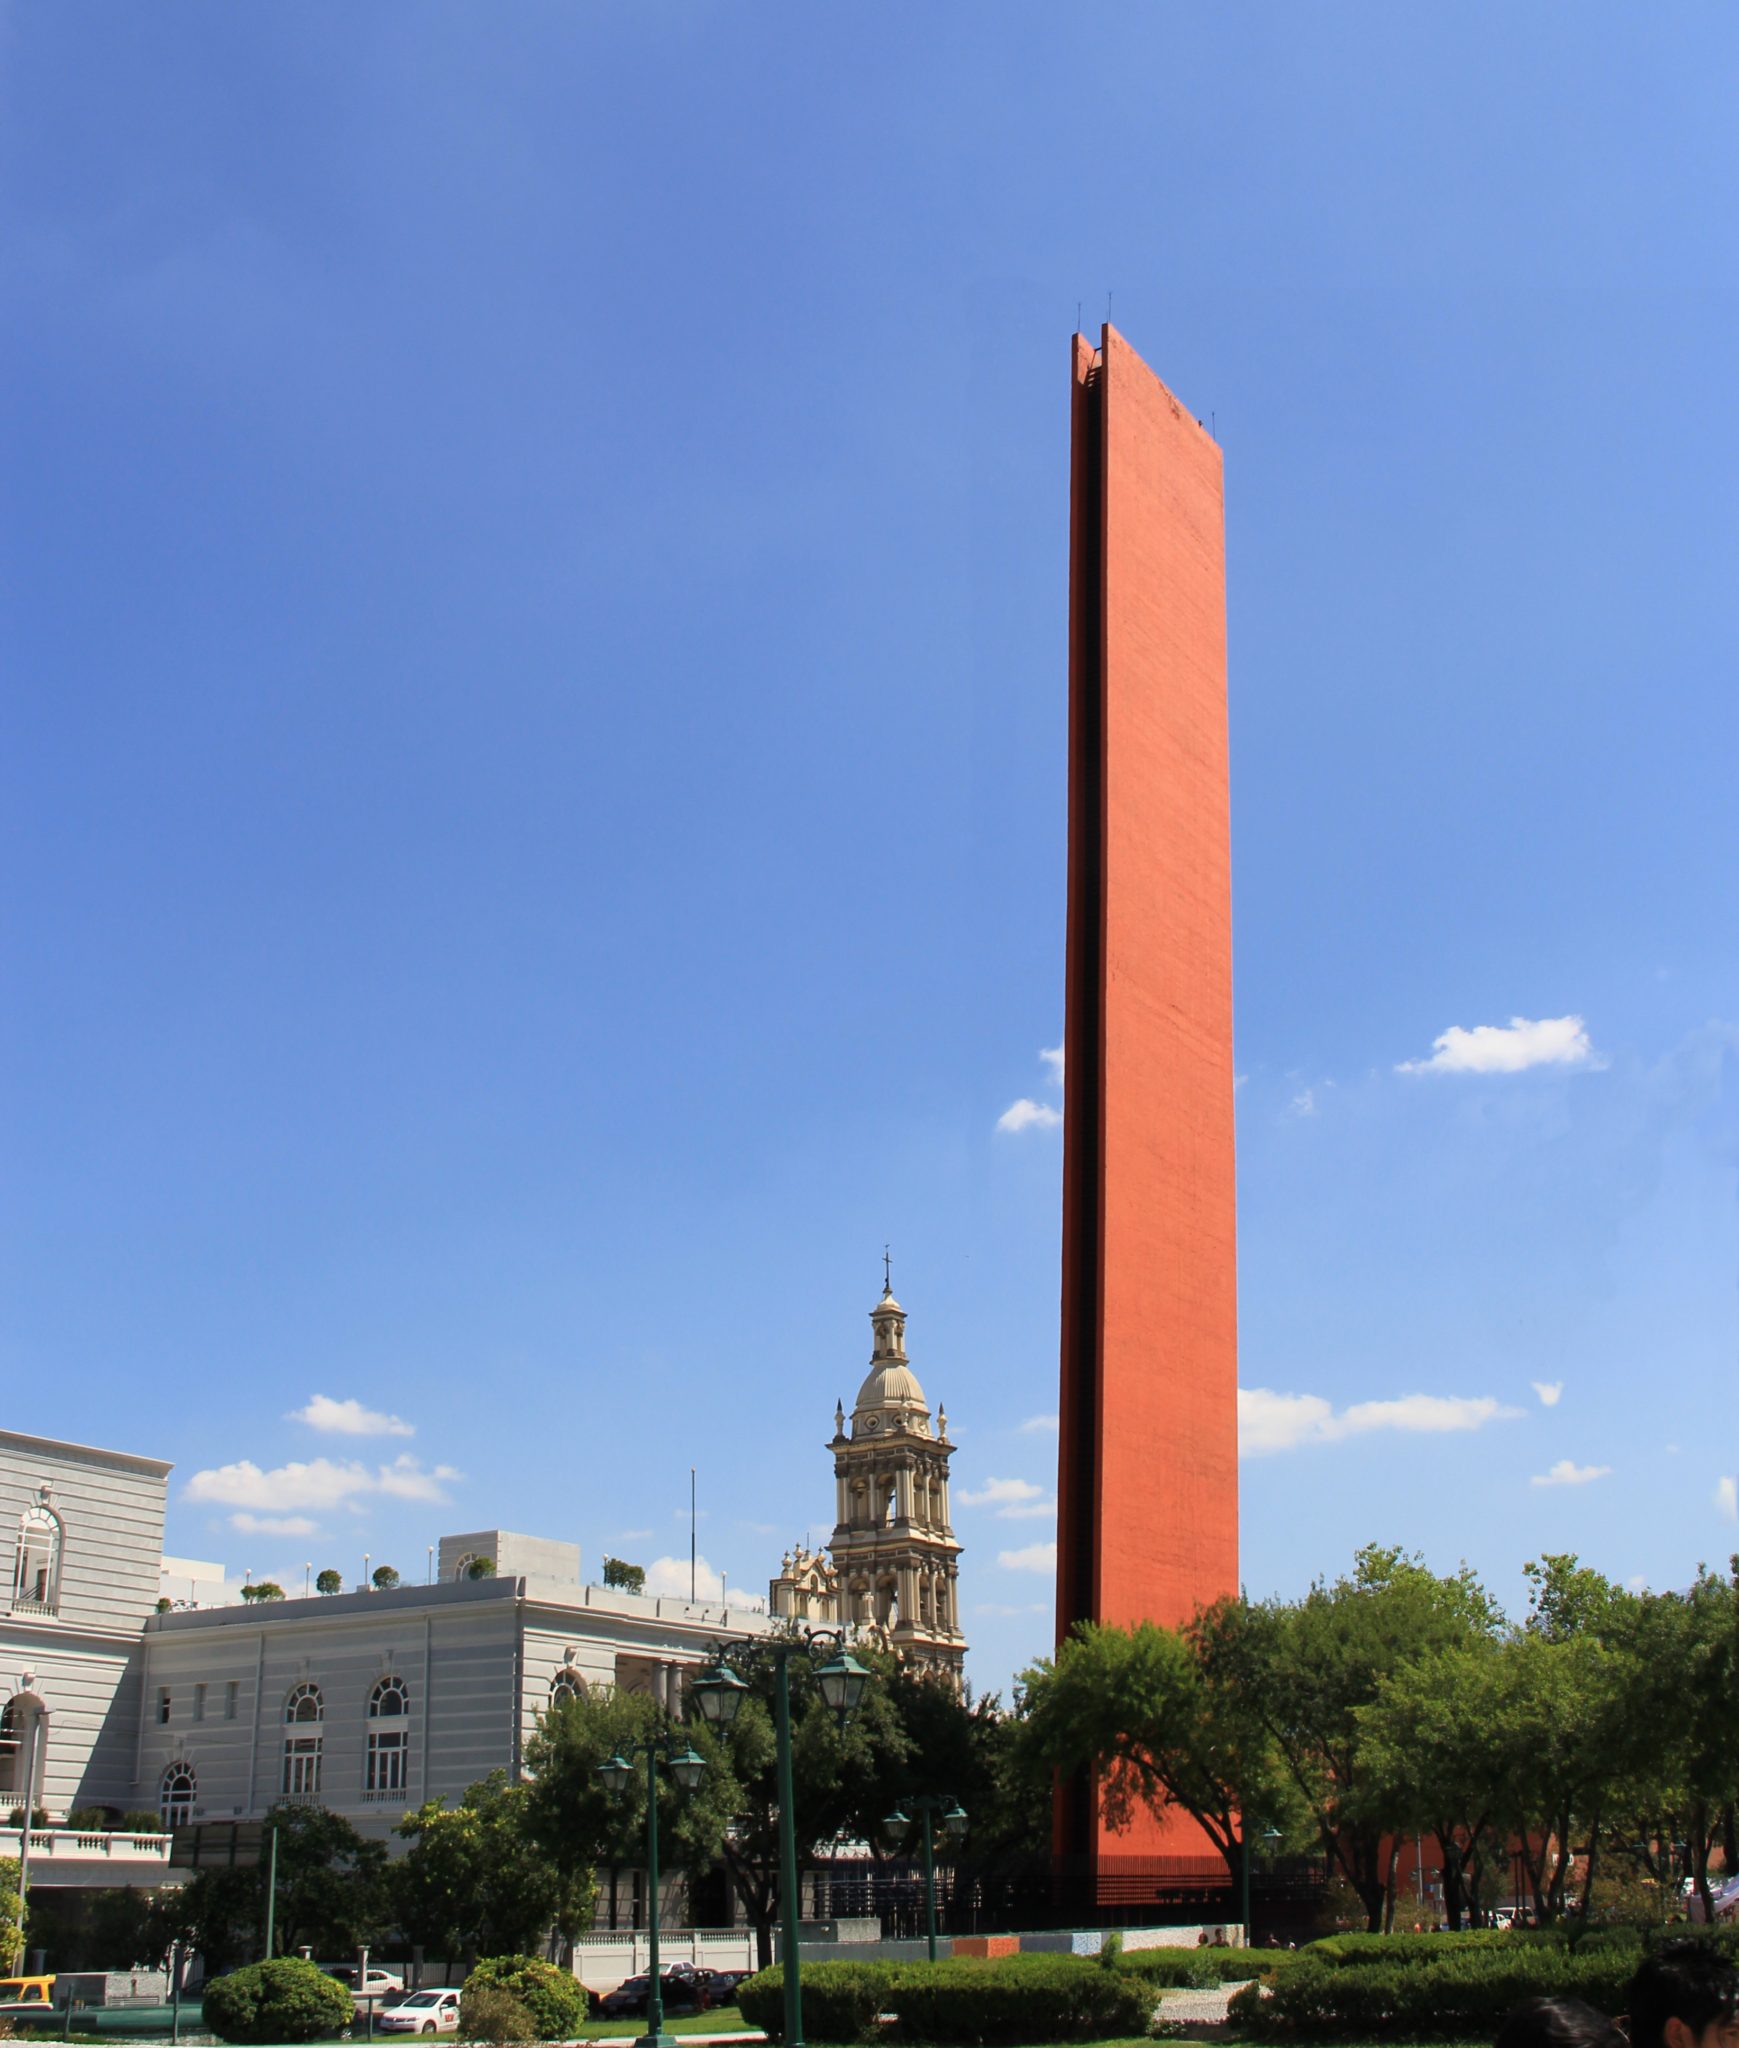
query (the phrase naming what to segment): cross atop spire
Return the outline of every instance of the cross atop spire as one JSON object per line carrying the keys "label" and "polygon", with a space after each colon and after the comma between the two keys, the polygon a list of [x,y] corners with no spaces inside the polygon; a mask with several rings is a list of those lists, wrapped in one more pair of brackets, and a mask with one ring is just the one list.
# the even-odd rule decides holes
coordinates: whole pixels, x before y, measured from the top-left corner
{"label": "cross atop spire", "polygon": [[891,1255],[889,1246],[884,1243],[884,1295],[891,1295]]}

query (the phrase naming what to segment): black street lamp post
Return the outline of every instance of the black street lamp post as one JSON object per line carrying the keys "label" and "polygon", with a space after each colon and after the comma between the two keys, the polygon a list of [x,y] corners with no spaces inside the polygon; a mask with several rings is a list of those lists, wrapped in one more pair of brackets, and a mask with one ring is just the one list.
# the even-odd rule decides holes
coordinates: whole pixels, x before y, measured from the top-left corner
{"label": "black street lamp post", "polygon": [[884,1831],[897,1846],[905,1840],[913,1823],[903,1807],[910,1807],[922,1815],[925,1901],[928,1959],[932,1964],[937,1960],[933,1836],[933,1817],[939,1814],[949,1836],[956,1842],[963,1838],[969,1825],[968,1816],[957,1800],[948,1795],[921,1795],[907,1800],[882,1822]]}
{"label": "black street lamp post", "polygon": [[791,1653],[832,1646],[834,1653],[814,1674],[825,1704],[837,1715],[842,1726],[860,1700],[870,1674],[845,1649],[846,1631],[801,1629],[778,1637],[748,1638],[720,1646],[714,1664],[690,1681],[689,1689],[704,1719],[714,1727],[729,1728],[750,1688],[723,1659],[725,1651],[747,1668],[770,1662],[774,1673],[781,1878],[783,1988],[786,2048],[803,2048],[799,1938],[800,1904],[798,1893],[789,1671]]}
{"label": "black street lamp post", "polygon": [[640,2048],[677,2048],[673,2037],[665,2033],[660,1956],[660,1885],[658,1835],[658,1763],[663,1761],[671,1777],[684,1792],[696,1789],[707,1767],[705,1759],[674,1729],[620,1748],[596,1768],[607,1789],[618,1794],[625,1792],[632,1781],[636,1761],[643,1756],[646,1769],[649,1962],[648,2026]]}

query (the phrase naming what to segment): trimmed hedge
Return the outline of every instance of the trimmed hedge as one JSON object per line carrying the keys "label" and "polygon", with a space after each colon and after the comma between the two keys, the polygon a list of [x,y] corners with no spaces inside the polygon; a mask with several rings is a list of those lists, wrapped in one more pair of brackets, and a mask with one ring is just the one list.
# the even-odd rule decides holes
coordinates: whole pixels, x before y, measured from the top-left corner
{"label": "trimmed hedge", "polygon": [[[1093,1958],[1057,1955],[1015,1955],[908,1964],[825,1962],[805,1967],[802,1976],[804,2031],[810,2042],[853,2043],[875,2039],[878,2016],[892,2012],[901,2041],[961,2048],[1019,2048],[1019,2044],[1112,2039],[1147,2033],[1153,2016],[1157,1987],[1149,1978]],[[780,2041],[784,2024],[782,1971],[775,1965],[740,1986],[737,2002],[745,2021]]]}
{"label": "trimmed hedge", "polygon": [[1163,1947],[1121,1952],[1116,1959],[1116,1969],[1157,1989],[1164,1987],[1215,1988],[1222,1982],[1222,1958],[1235,1952],[1228,1949],[1203,1947]]}
{"label": "trimmed hedge", "polygon": [[[903,1967],[890,1962],[816,1962],[802,1969],[803,2026],[808,2041],[850,2044],[872,2038],[879,2014],[887,2009],[894,1982]],[[740,1984],[735,2001],[747,2024],[765,2031],[770,2040],[783,2040],[784,2016],[783,1968],[775,1965]]]}
{"label": "trimmed hedge", "polygon": [[1491,2038],[1505,2014],[1525,1999],[1545,1995],[1575,1996],[1609,2015],[1619,2013],[1638,1955],[1633,1948],[1611,1943],[1589,1951],[1537,1944],[1480,1944],[1461,1951],[1441,1937],[1425,1937],[1439,1943],[1434,1961],[1416,1955],[1389,1963],[1360,1956],[1317,1958],[1313,1949],[1298,1966],[1279,1973],[1266,1995],[1260,1984],[1248,1985],[1232,1999],[1231,2014],[1258,2040]]}
{"label": "trimmed hedge", "polygon": [[289,2044],[333,2037],[354,2024],[354,2003],[346,1986],[303,1957],[277,1957],[241,1968],[213,1981],[204,1992],[203,2011],[206,2027],[225,2041],[247,2044]]}
{"label": "trimmed hedge", "polygon": [[1094,1958],[1054,1955],[1018,1955],[993,1959],[957,1959],[903,1969],[892,1988],[890,2000],[903,2040],[963,2048],[1120,2038],[1147,2033],[1154,2014],[1155,1986]]}
{"label": "trimmed hedge", "polygon": [[572,1974],[540,1958],[520,1954],[482,1959],[466,1978],[461,1995],[461,2031],[468,2029],[464,2003],[483,1990],[500,1990],[523,2006],[541,2040],[569,2040],[579,2032],[587,2013],[587,1994]]}

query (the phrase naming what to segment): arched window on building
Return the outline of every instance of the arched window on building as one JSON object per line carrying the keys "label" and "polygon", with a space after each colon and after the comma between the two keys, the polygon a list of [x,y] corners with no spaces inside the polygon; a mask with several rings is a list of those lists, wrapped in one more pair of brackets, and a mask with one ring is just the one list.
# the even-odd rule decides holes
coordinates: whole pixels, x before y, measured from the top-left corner
{"label": "arched window on building", "polygon": [[58,1516],[45,1499],[26,1508],[20,1518],[12,1599],[13,1611],[48,1614],[57,1611],[64,1530]]}
{"label": "arched window on building", "polygon": [[556,1672],[550,1686],[550,1704],[552,1709],[567,1701],[584,1699],[586,1695],[586,1684],[582,1675],[573,1665],[565,1665]]}
{"label": "arched window on building", "polygon": [[319,1686],[306,1681],[293,1687],[287,1699],[285,1713],[286,1731],[282,1793],[285,1798],[317,1803],[320,1795],[323,1742],[323,1698]]}
{"label": "arched window on building", "polygon": [[193,1767],[184,1760],[169,1764],[164,1772],[160,1786],[159,1810],[165,1829],[171,1831],[191,1823],[197,1799],[197,1780]]}
{"label": "arched window on building", "polygon": [[0,1711],[0,1795],[21,1794],[26,1766],[26,1717],[16,1698],[11,1698]]}
{"label": "arched window on building", "polygon": [[455,1581],[462,1581],[468,1578],[471,1566],[476,1562],[476,1554],[467,1552],[460,1556],[454,1568],[453,1577]]}
{"label": "arched window on building", "polygon": [[408,1688],[402,1678],[386,1675],[375,1684],[369,1697],[365,1795],[369,1799],[388,1799],[402,1796],[407,1788],[409,1756]]}

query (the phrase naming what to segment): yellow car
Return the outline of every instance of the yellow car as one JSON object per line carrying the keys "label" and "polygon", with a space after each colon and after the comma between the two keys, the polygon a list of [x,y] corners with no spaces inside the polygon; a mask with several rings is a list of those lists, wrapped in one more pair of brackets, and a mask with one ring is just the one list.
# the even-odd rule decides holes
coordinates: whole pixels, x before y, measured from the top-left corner
{"label": "yellow car", "polygon": [[53,2005],[52,1990],[55,1980],[54,1975],[0,1977],[0,2020],[27,2018],[41,2014]]}

